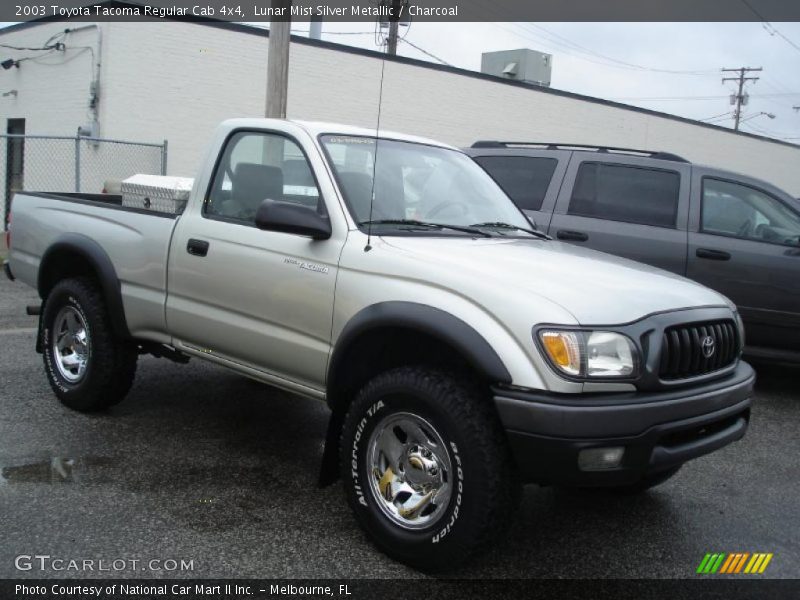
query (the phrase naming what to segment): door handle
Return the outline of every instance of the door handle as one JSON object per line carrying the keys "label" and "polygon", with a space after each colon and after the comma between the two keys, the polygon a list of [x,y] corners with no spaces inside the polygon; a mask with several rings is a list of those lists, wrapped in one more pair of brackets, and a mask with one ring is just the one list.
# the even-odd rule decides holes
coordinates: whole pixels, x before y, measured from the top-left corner
{"label": "door handle", "polygon": [[696,251],[696,256],[700,258],[711,259],[709,260],[727,261],[731,259],[731,254],[727,252],[718,250],[703,248],[698,248]]}
{"label": "door handle", "polygon": [[579,231],[567,230],[559,230],[557,233],[557,238],[561,240],[578,241],[583,242],[588,240],[589,238],[588,234]]}
{"label": "door handle", "polygon": [[193,239],[189,239],[187,243],[186,249],[188,253],[194,256],[202,257],[206,257],[209,247],[209,242],[203,240]]}

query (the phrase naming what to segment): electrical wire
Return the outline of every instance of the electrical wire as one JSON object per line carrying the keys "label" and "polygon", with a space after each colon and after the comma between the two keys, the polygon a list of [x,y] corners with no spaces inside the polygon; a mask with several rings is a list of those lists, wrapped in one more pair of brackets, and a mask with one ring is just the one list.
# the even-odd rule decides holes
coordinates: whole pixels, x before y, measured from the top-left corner
{"label": "electrical wire", "polygon": [[758,17],[762,24],[762,26],[769,35],[774,37],[776,35],[782,39],[800,53],[800,46],[786,36],[776,28],[758,11],[746,0],[740,0],[752,13]]}
{"label": "electrical wire", "polygon": [[799,139],[793,135],[795,134],[789,134],[785,132],[781,133],[767,130],[760,127],[750,122],[744,122],[741,124],[751,129],[758,134],[776,139],[780,139],[784,140],[791,139]]}
{"label": "electrical wire", "polygon": [[639,70],[667,74],[708,76],[717,74],[717,70],[675,70],[652,67],[624,61],[605,55],[574,42],[559,34],[551,31],[543,27],[532,23],[520,24],[524,28],[533,28],[540,31],[554,39],[562,40],[563,44],[578,51],[616,64],[622,66]]}
{"label": "electrical wire", "polygon": [[[375,33],[371,31],[353,32],[345,32],[327,31],[323,31],[321,35],[372,35]],[[310,33],[310,30],[291,29],[291,33],[302,33],[306,34]]]}
{"label": "electrical wire", "polygon": [[[695,100],[716,100],[729,98],[729,95],[710,95],[708,96],[681,96],[659,97],[616,97],[607,99],[614,101],[672,101]],[[795,97],[800,96],[800,92],[794,92],[790,93],[760,94],[750,94],[749,98]]]}
{"label": "electrical wire", "polygon": [[708,122],[723,118],[727,118],[729,116],[733,114],[733,111],[727,111],[727,112],[717,115],[710,117],[703,118],[697,120],[704,122]]}
{"label": "electrical wire", "polygon": [[400,38],[400,40],[407,44],[411,46],[420,52],[433,59],[445,65],[453,67],[453,65],[431,53],[410,41],[404,38]]}
{"label": "electrical wire", "polygon": [[4,48],[19,51],[48,51],[56,49],[56,45],[51,46],[37,47],[21,47],[10,45],[4,44],[0,44],[0,48]]}
{"label": "electrical wire", "polygon": [[[574,42],[565,37],[533,24],[509,23],[509,27],[501,23],[493,22],[493,26],[502,29],[523,40],[548,47],[551,51],[560,52],[577,59],[608,67],[637,71],[641,72],[645,71],[676,75],[683,75],[708,77],[717,74],[718,70],[702,70],[682,71],[656,68],[618,60],[599,53]],[[489,3],[478,0],[488,11],[496,15],[498,14]],[[545,34],[544,43],[540,34],[536,34],[525,26],[536,28]],[[516,27],[516,31],[509,28]],[[573,54],[577,51],[581,54]]]}

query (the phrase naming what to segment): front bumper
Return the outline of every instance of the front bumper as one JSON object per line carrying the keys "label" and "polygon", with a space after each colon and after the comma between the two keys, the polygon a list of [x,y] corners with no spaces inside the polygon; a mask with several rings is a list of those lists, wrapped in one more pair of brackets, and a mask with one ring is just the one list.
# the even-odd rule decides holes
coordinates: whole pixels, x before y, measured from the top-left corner
{"label": "front bumper", "polygon": [[[546,484],[609,486],[635,483],[648,474],[665,470],[714,451],[742,438],[747,428],[755,373],[747,363],[740,362],[734,371],[723,379],[688,388],[658,392],[571,395],[513,391],[496,388],[494,400],[502,423],[507,433],[513,456],[525,481]],[[583,448],[624,447],[625,451],[619,466],[598,471],[584,471],[578,467],[578,455]]]}
{"label": "front bumper", "polygon": [[3,270],[6,276],[9,280],[13,281],[16,279],[15,278],[11,270],[9,261],[4,259],[3,264]]}

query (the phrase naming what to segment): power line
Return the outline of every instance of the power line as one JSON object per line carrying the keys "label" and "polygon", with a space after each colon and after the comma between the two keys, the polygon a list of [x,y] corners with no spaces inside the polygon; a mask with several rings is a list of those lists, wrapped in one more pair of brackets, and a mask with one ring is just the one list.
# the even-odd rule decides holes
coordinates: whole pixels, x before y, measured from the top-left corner
{"label": "power line", "polygon": [[[349,32],[343,31],[342,32],[336,31],[323,31],[321,35],[374,35],[374,31],[353,32]],[[292,29],[290,33],[300,33],[309,34],[311,30]]]}
{"label": "power line", "polygon": [[401,41],[405,43],[408,44],[417,50],[431,58],[445,65],[450,66],[454,66],[449,63],[429,52],[420,47],[409,40],[404,38],[400,38],[400,42]]}
{"label": "power line", "polygon": [[[664,74],[698,76],[709,76],[716,73],[716,70],[700,71],[683,71],[662,69],[631,63],[608,57],[590,49],[575,43],[560,35],[535,25],[529,24],[543,31],[550,36],[543,38],[530,30],[525,28],[525,24],[517,23],[508,23],[509,27],[499,22],[491,22],[492,25],[509,33],[525,41],[555,52],[559,52],[577,59],[607,67],[643,72],[647,71]],[[491,13],[497,14],[491,5],[486,2],[481,2],[487,9]],[[563,40],[555,39],[556,35]],[[514,31],[511,27],[519,28]]]}
{"label": "power line", "polygon": [[703,118],[697,120],[706,122],[707,121],[712,121],[723,118],[726,118],[732,114],[732,111],[727,111],[727,112],[717,115],[710,117]]}
{"label": "power line", "polygon": [[[538,25],[530,23],[529,26],[561,40],[565,43],[578,51],[615,63],[619,65],[638,70],[660,73],[686,75],[699,75],[706,76],[716,73],[715,69],[703,71],[697,70],[693,71],[685,70],[675,70],[665,69],[647,66],[620,60],[600,53],[570,40],[563,36]],[[521,26],[525,27],[526,23]]]}
{"label": "power line", "polygon": [[[607,99],[614,101],[672,101],[695,100],[716,100],[728,98],[731,95],[708,95],[706,96],[676,96],[654,97],[615,97]],[[759,94],[752,94],[747,96],[753,98],[764,98],[783,97],[800,96],[800,92],[793,92],[791,93]]]}
{"label": "power line", "polygon": [[772,36],[777,35],[800,53],[800,46],[787,37],[770,23],[769,21],[746,0],[741,0],[742,3],[754,14],[758,17],[761,22],[764,29]]}
{"label": "power line", "polygon": [[786,140],[793,139],[800,139],[793,134],[789,134],[785,132],[781,133],[767,130],[760,127],[756,125],[751,122],[744,122],[743,125],[762,135],[773,138],[778,139]]}
{"label": "power line", "polygon": [[59,49],[59,46],[64,45],[59,43],[50,46],[38,47],[21,47],[10,45],[4,44],[0,44],[0,47],[3,48],[20,51],[48,51],[56,49]]}

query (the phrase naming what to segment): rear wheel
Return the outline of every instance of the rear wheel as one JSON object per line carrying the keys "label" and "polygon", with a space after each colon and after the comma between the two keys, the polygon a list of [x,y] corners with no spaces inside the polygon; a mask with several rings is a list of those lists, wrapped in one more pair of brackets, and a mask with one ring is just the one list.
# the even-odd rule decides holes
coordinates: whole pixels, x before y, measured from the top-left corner
{"label": "rear wheel", "polygon": [[425,571],[432,572],[454,567],[488,546],[507,527],[519,497],[519,486],[512,468],[504,434],[491,407],[476,386],[463,383],[462,379],[434,369],[404,367],[378,375],[361,390],[346,414],[341,440],[341,462],[345,493],[359,523],[374,543],[391,557]]}
{"label": "rear wheel", "polygon": [[56,284],[45,301],[42,317],[42,342],[45,371],[52,389],[63,404],[78,411],[96,411],[112,406],[123,399],[133,383],[138,355],[135,345],[115,338],[103,297],[94,281],[88,278],[65,279]]}

